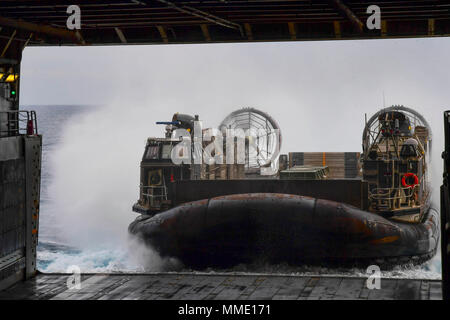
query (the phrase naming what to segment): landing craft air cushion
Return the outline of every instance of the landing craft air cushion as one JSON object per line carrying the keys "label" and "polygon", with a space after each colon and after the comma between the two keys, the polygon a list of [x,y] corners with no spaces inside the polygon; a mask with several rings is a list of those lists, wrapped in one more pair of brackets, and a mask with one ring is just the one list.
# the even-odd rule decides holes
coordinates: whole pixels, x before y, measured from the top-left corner
{"label": "landing craft air cushion", "polygon": [[[394,106],[380,110],[367,121],[363,133],[363,151],[359,158],[360,169],[353,178],[348,178],[349,167],[346,160],[327,167],[324,152],[322,166],[296,165],[290,158],[289,166],[273,177],[262,176],[256,177],[250,167],[250,152],[246,150],[246,165],[225,165],[226,174],[218,175],[219,165],[172,164],[169,153],[179,141],[172,133],[178,128],[193,129],[195,118],[176,114],[166,128],[166,138],[149,138],[141,164],[140,198],[132,209],[142,214],[128,227],[130,232],[155,249],[163,256],[177,257],[186,265],[198,268],[213,266],[227,266],[259,260],[297,264],[309,263],[323,265],[373,263],[388,265],[423,262],[435,255],[439,236],[439,213],[431,204],[431,192],[427,175],[431,142],[431,129],[425,119],[414,110],[401,106]],[[312,156],[302,152],[303,163]],[[246,147],[251,137],[246,137]],[[312,174],[303,177],[305,171]]]}

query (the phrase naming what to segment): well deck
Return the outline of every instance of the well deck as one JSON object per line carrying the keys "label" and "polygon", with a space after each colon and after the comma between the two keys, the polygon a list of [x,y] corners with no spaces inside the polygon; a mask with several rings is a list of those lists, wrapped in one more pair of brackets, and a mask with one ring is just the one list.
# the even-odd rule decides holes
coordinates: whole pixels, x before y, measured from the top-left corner
{"label": "well deck", "polygon": [[381,279],[381,288],[369,290],[366,285],[367,278],[351,277],[270,275],[257,274],[253,275],[244,274],[203,274],[181,273],[154,273],[150,274],[85,274],[81,276],[81,289],[68,289],[67,282],[70,274],[40,274],[30,280],[18,283],[10,288],[0,292],[0,299],[59,299],[96,300],[135,299],[139,300],[168,299],[223,300],[251,300],[274,299],[294,300],[317,299],[340,300],[344,299],[375,300],[383,299],[396,300],[437,300],[442,299],[441,289],[442,285],[440,280],[410,279]]}

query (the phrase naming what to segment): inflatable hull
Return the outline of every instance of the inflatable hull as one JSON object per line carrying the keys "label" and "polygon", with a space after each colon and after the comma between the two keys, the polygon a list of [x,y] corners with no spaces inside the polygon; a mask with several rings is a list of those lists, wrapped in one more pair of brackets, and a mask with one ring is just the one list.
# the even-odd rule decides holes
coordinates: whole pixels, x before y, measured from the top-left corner
{"label": "inflatable hull", "polygon": [[292,264],[351,265],[372,263],[397,265],[412,262],[418,263],[431,258],[436,252],[439,234],[439,213],[433,209],[429,210],[423,222],[418,224],[396,222],[346,204],[325,200],[294,195],[267,193],[255,193],[222,196],[183,204],[152,217],[142,215],[129,225],[129,232],[137,236],[158,251],[162,256],[175,257],[182,261],[185,265],[195,267],[209,267],[218,266],[227,267],[241,263],[250,263],[254,261],[285,262]]}

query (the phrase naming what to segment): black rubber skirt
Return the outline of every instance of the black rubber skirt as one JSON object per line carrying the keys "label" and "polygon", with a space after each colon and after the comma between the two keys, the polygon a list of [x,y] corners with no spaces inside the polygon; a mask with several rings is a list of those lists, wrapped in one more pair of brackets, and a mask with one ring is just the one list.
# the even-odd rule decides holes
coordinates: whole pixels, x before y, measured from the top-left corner
{"label": "black rubber skirt", "polygon": [[254,193],[223,196],[187,203],[151,217],[142,215],[130,224],[129,231],[157,251],[164,257],[176,257],[189,267],[227,267],[241,263],[250,263],[256,260],[274,263],[334,265],[363,264],[373,263],[395,265],[412,262],[419,263],[431,258],[435,254],[439,238],[439,212],[433,208],[429,209],[424,220],[418,224],[399,222],[386,219],[378,215],[341,203],[296,195],[265,193]]}

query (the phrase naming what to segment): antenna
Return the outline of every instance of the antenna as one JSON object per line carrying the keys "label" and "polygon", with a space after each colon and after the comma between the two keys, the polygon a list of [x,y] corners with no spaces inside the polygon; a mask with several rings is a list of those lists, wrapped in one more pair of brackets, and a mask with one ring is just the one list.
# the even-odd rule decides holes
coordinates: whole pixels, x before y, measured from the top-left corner
{"label": "antenna", "polygon": [[[363,130],[368,130],[367,127],[367,113],[365,113],[365,129]],[[364,153],[366,152],[365,148],[366,149],[365,147],[366,141],[363,141],[363,146],[362,144],[363,152]]]}
{"label": "antenna", "polygon": [[385,94],[383,89],[383,108],[386,108],[385,99]]}

